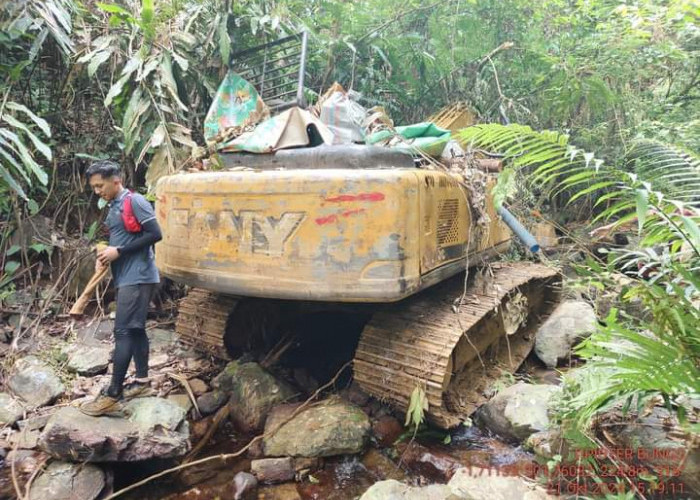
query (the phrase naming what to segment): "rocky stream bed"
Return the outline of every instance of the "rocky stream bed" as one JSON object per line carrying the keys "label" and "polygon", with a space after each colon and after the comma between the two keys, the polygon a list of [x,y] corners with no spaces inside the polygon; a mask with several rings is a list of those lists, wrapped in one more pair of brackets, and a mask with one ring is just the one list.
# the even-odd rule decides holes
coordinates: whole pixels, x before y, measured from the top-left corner
{"label": "rocky stream bed", "polygon": [[[414,433],[403,425],[403,417],[364,393],[346,373],[322,392],[317,389],[328,380],[316,380],[308,370],[264,366],[245,357],[226,363],[203,355],[178,342],[171,327],[151,324],[148,331],[152,346],[150,363],[156,395],[127,402],[125,417],[87,417],[75,407],[95,395],[109,379],[111,321],[105,320],[74,324],[71,342],[48,337],[28,354],[13,360],[0,400],[0,458],[0,498],[93,500],[106,497],[155,473],[189,461],[190,465],[123,494],[120,498],[185,500],[204,499],[326,500],[459,499],[542,499],[582,494],[577,477],[561,467],[567,450],[551,420],[550,405],[559,396],[561,372],[575,368],[570,348],[596,326],[594,309],[584,301],[567,301],[560,306],[538,332],[533,353],[516,375],[506,373],[492,390],[492,397],[466,424],[447,432],[426,428]],[[644,464],[677,469],[675,498],[692,498],[700,488],[700,453],[686,439],[673,435],[673,421],[660,405],[622,421],[611,416],[611,440],[621,450],[648,451]],[[222,456],[202,463],[196,461]]]}

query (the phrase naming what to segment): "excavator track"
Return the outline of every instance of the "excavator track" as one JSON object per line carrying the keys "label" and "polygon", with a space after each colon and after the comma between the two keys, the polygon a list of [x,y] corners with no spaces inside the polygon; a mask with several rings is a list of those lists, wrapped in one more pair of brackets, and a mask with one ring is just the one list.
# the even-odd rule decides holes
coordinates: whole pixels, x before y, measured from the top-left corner
{"label": "excavator track", "polygon": [[181,340],[201,351],[206,352],[218,358],[228,360],[247,351],[255,351],[271,339],[278,330],[280,321],[280,308],[276,301],[233,296],[221,294],[194,287],[179,303],[179,313],[176,325],[176,332]]}
{"label": "excavator track", "polygon": [[217,357],[225,359],[229,358],[224,342],[224,336],[229,316],[240,301],[235,297],[218,294],[202,289],[194,288],[179,302],[179,312],[176,324],[176,332],[182,341],[198,349],[209,353]]}
{"label": "excavator track", "polygon": [[[532,349],[538,324],[547,317],[558,301],[559,271],[546,266],[529,262],[500,262],[471,273],[466,289],[463,273],[398,303],[389,305],[377,311],[362,332],[354,361],[354,376],[359,385],[370,394],[404,411],[416,386],[424,390],[428,404],[427,416],[432,423],[446,429],[458,425],[489,397],[494,384],[504,373],[515,371]],[[180,303],[176,330],[181,340],[216,357],[230,359],[230,353],[249,349],[265,331],[274,330],[279,323],[279,313],[272,302],[262,299],[243,299],[194,288]]]}
{"label": "excavator track", "polygon": [[363,330],[354,360],[354,376],[359,385],[370,394],[403,410],[407,409],[411,395],[417,386],[424,390],[428,403],[427,417],[433,423],[444,428],[450,428],[465,420],[478,406],[487,400],[493,384],[506,370],[513,373],[531,351],[535,338],[535,328],[552,310],[558,299],[558,271],[543,265],[529,262],[494,263],[478,272],[470,272],[471,278],[465,288],[464,273],[405,300],[376,312]]}

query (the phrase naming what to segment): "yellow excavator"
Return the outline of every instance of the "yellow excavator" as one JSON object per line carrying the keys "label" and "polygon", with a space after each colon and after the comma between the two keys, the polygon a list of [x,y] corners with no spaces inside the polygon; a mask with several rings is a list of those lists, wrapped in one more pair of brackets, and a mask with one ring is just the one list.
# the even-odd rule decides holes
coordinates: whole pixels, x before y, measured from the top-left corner
{"label": "yellow excavator", "polygon": [[[445,428],[456,424],[485,400],[488,384],[501,375],[501,366],[513,371],[525,359],[534,341],[533,327],[556,301],[557,270],[530,262],[494,262],[483,272],[464,272],[509,248],[511,233],[493,210],[489,195],[483,200],[482,213],[472,204],[462,175],[414,167],[411,156],[366,146],[302,148],[267,156],[270,168],[179,174],[161,179],[157,187],[156,214],[165,236],[156,251],[158,267],[165,276],[196,288],[182,302],[177,327],[180,337],[219,356],[234,355],[260,335],[279,325],[284,306],[289,301],[332,308],[339,303],[382,304],[363,329],[354,360],[354,378],[368,392],[405,410],[413,390],[419,386],[427,393],[429,419]],[[239,162],[242,156],[230,153],[223,160]],[[485,174],[488,187],[494,184],[493,174]]]}
{"label": "yellow excavator", "polygon": [[[348,145],[281,150],[269,155],[221,154],[225,169],[214,172],[182,173],[162,178],[156,188],[156,214],[165,236],[156,249],[157,264],[163,275],[194,287],[180,305],[177,330],[182,339],[219,357],[236,357],[261,338],[280,328],[290,317],[312,311],[342,309],[365,314],[371,304],[371,318],[364,326],[353,358],[354,379],[370,394],[405,411],[415,388],[423,389],[428,402],[427,416],[434,424],[447,428],[459,423],[488,398],[490,385],[507,370],[514,371],[533,347],[535,328],[557,302],[558,270],[534,262],[493,262],[479,271],[466,271],[509,249],[512,233],[493,208],[491,193],[497,174],[471,169],[457,173],[416,166],[411,155],[378,146]],[[472,189],[479,181],[484,189]]]}

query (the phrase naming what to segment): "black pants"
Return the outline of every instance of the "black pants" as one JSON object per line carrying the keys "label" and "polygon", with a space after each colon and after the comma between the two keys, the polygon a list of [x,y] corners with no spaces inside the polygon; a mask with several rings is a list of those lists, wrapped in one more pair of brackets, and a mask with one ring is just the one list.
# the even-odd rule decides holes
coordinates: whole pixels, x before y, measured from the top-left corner
{"label": "black pants", "polygon": [[117,292],[115,329],[114,327],[115,348],[113,356],[113,371],[110,385],[107,392],[109,396],[116,397],[121,395],[125,376],[132,358],[135,365],[137,378],[144,378],[148,377],[149,342],[145,328],[148,307],[156,284],[139,284],[120,287]]}

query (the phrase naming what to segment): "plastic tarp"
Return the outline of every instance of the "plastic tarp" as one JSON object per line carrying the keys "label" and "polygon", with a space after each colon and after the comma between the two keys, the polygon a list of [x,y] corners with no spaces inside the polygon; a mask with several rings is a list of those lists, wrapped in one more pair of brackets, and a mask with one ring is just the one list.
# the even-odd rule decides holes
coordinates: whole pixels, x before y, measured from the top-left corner
{"label": "plastic tarp", "polygon": [[413,154],[418,150],[425,155],[439,157],[451,137],[450,131],[439,127],[431,122],[423,122],[415,124],[404,126],[395,127],[395,133],[389,130],[382,130],[366,137],[366,143],[371,144],[383,145]]}
{"label": "plastic tarp", "polygon": [[222,146],[220,150],[226,152],[244,151],[254,153],[270,153],[280,149],[318,145],[317,143],[333,144],[333,133],[321,121],[308,111],[294,106],[280,114],[266,120],[258,125],[254,130],[243,134]]}
{"label": "plastic tarp", "polygon": [[235,127],[241,130],[253,125],[269,116],[269,110],[254,87],[247,81],[234,72],[229,71],[218,88],[204,121],[204,136],[207,141],[213,140],[217,136]]}

